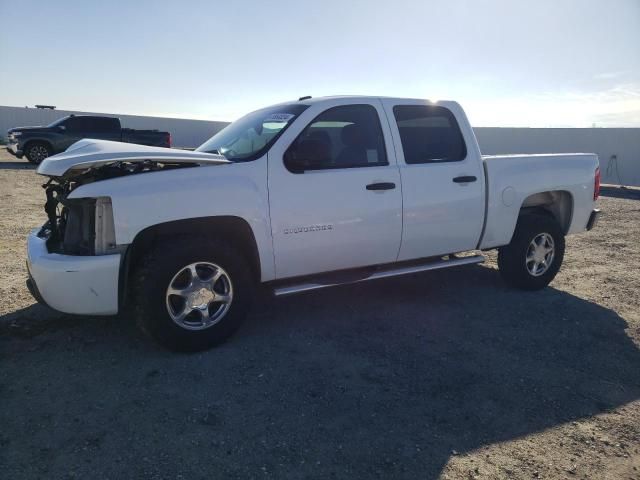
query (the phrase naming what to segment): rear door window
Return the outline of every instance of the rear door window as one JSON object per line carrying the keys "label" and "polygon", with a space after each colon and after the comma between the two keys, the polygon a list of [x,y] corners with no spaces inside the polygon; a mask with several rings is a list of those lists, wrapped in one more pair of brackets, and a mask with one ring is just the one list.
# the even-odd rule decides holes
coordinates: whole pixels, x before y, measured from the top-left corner
{"label": "rear door window", "polygon": [[467,149],[461,131],[453,113],[445,107],[426,105],[395,105],[393,110],[400,136],[406,164],[413,164],[460,161],[466,159]]}
{"label": "rear door window", "polygon": [[91,119],[90,126],[90,130],[101,133],[110,133],[119,130],[119,124],[118,120],[114,118],[104,117],[95,117]]}

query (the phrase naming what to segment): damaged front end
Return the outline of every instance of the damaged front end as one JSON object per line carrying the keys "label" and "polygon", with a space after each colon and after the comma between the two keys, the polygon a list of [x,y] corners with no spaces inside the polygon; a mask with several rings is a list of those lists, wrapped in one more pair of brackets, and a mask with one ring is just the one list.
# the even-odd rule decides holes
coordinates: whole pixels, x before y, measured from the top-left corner
{"label": "damaged front end", "polygon": [[47,199],[45,206],[45,210],[48,220],[39,231],[38,237],[46,239],[47,250],[51,253],[58,253],[70,255],[104,255],[118,252],[115,241],[115,235],[111,203],[111,199],[107,197],[72,199],[67,198],[69,191],[65,191],[65,185],[53,184],[51,180],[45,187]]}
{"label": "damaged front end", "polygon": [[[33,230],[27,238],[27,258],[28,284],[37,300],[60,312],[83,315],[113,315],[119,311],[122,291],[121,277],[126,270],[127,244],[119,244],[121,231],[115,229],[123,227],[121,218],[126,216],[127,201],[120,197],[127,188],[135,189],[138,184],[137,178],[119,178],[145,174],[169,177],[180,170],[213,165],[229,165],[229,161],[218,155],[89,139],[85,139],[75,143],[64,152],[47,158],[38,165],[37,173],[48,178],[44,186],[46,194],[45,208],[47,221],[41,228]],[[141,185],[150,183],[141,179]],[[102,187],[92,183],[102,183]]]}
{"label": "damaged front end", "polygon": [[48,219],[37,235],[46,240],[47,250],[51,253],[57,253],[69,255],[102,255],[118,253],[122,250],[116,243],[111,197],[85,198],[69,198],[70,193],[80,186],[93,182],[137,174],[175,169],[194,167],[194,164],[146,161],[142,162],[116,162],[86,169],[63,177],[51,177],[43,187],[46,193],[46,202],[44,208]]}
{"label": "damaged front end", "polygon": [[51,253],[84,256],[117,253],[124,249],[116,244],[111,198],[107,196],[96,198],[70,198],[70,194],[82,185],[126,176],[203,166],[222,165],[231,163],[221,155],[92,139],[83,139],[70,146],[65,152],[47,158],[38,166],[37,173],[49,177],[49,181],[44,185],[47,199],[45,206],[48,221],[40,230],[38,237],[46,240],[47,250]]}

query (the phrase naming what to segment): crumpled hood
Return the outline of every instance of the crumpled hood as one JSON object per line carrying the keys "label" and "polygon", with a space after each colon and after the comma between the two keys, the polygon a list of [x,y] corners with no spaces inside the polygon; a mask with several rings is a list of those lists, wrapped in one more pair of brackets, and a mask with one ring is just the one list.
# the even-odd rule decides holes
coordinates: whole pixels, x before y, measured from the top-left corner
{"label": "crumpled hood", "polygon": [[159,147],[153,147],[119,142],[91,139],[83,139],[70,146],[65,152],[46,158],[37,169],[38,174],[57,177],[61,177],[67,174],[119,161],[134,162],[142,162],[148,160],[170,163],[185,163],[205,165],[225,164],[230,163],[224,156],[212,154]]}

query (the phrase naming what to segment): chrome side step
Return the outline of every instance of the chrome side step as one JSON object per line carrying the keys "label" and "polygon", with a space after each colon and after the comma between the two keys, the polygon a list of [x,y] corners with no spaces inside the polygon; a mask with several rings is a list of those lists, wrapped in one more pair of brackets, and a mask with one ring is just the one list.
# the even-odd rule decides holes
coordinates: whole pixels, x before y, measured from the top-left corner
{"label": "chrome side step", "polygon": [[485,261],[484,255],[474,255],[465,257],[448,259],[448,260],[439,259],[430,261],[422,264],[416,264],[409,266],[379,270],[366,277],[340,282],[318,283],[311,281],[307,281],[303,283],[279,286],[274,288],[274,292],[275,296],[285,296],[308,291],[345,284],[350,284],[379,279],[404,275],[427,271],[464,265],[481,263]]}

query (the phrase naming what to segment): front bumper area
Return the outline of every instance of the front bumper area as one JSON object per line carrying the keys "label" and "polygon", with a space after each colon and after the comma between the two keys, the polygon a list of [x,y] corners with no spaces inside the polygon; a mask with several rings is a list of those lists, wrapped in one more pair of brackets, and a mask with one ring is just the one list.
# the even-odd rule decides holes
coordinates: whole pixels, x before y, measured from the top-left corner
{"label": "front bumper area", "polygon": [[22,158],[23,154],[23,152],[19,147],[19,143],[10,141],[7,145],[6,148],[7,151],[18,158]]}
{"label": "front bumper area", "polygon": [[28,255],[27,266],[29,274],[29,289],[36,300],[64,313],[90,315],[112,315],[118,313],[118,285],[121,254],[94,256],[76,256],[48,253],[45,239],[37,236],[39,229],[33,229],[28,238]]}
{"label": "front bumper area", "polygon": [[586,230],[589,231],[593,229],[594,228],[601,213],[602,212],[598,209],[594,209],[591,213],[589,219],[587,223]]}

